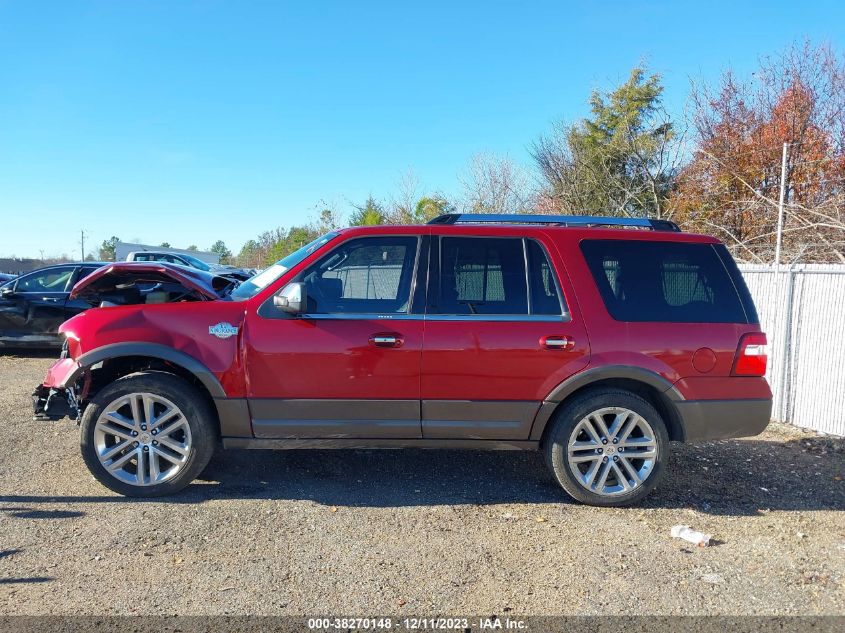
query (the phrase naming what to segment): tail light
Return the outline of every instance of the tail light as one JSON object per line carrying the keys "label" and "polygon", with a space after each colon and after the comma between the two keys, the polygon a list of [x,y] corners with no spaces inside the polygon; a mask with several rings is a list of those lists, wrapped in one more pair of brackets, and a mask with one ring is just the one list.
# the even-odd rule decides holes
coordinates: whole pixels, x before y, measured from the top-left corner
{"label": "tail light", "polygon": [[745,335],[741,338],[739,343],[732,373],[735,375],[750,376],[761,376],[765,375],[767,364],[767,339],[765,333],[751,333]]}

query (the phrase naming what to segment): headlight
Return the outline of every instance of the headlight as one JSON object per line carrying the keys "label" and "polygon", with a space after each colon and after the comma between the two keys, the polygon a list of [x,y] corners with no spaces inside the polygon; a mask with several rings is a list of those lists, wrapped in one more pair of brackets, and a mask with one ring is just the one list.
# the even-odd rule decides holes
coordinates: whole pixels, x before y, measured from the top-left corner
{"label": "headlight", "polygon": [[69,358],[74,359],[78,357],[79,353],[79,340],[73,331],[65,331],[60,332],[64,337],[64,341],[62,347],[60,357],[62,359]]}

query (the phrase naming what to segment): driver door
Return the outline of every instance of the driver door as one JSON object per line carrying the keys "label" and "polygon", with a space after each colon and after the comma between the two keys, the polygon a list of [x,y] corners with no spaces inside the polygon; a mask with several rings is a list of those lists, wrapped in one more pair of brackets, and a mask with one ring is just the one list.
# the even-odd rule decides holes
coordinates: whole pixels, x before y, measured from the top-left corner
{"label": "driver door", "polygon": [[414,234],[370,236],[347,239],[291,280],[305,284],[307,299],[305,314],[290,315],[273,306],[272,296],[255,314],[248,316],[246,366],[249,383],[248,399],[255,437],[284,439],[328,438],[391,439],[420,438],[420,370],[424,317],[413,310],[421,237]]}

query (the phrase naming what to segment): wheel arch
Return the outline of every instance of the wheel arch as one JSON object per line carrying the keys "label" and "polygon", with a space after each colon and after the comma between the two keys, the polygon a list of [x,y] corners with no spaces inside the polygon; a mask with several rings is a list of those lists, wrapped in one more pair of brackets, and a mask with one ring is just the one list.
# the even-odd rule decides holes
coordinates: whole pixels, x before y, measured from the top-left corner
{"label": "wheel arch", "polygon": [[670,441],[684,441],[685,437],[682,419],[674,402],[685,400],[678,390],[667,380],[658,374],[638,367],[620,365],[590,368],[569,378],[556,387],[542,403],[533,423],[530,439],[543,443],[552,420],[562,406],[584,393],[604,388],[613,388],[626,390],[640,396],[654,406],[665,422]]}
{"label": "wheel arch", "polygon": [[103,346],[82,355],[77,359],[77,368],[65,378],[60,387],[65,388],[73,385],[90,369],[100,363],[108,363],[109,369],[103,380],[93,382],[96,389],[104,385],[96,383],[109,382],[134,371],[149,369],[163,370],[183,378],[197,387],[202,395],[207,398],[217,416],[220,434],[229,437],[252,437],[251,420],[246,399],[228,397],[219,380],[202,362],[186,353],[164,345],[144,342],[124,342]]}
{"label": "wheel arch", "polygon": [[66,378],[61,386],[65,388],[76,383],[86,371],[99,363],[108,361],[111,370],[105,375],[105,380],[109,382],[119,377],[140,369],[158,369],[180,376],[197,387],[202,395],[207,398],[217,416],[220,435],[226,437],[250,438],[253,436],[250,415],[246,399],[241,397],[232,398],[228,397],[219,380],[202,362],[186,353],[163,345],[143,342],[125,342],[106,345],[81,355],[77,360],[78,368]]}
{"label": "wheel arch", "polygon": [[191,378],[200,384],[212,399],[217,398],[226,398],[226,393],[218,379],[205,365],[195,358],[185,353],[163,345],[151,343],[137,342],[125,342],[103,346],[81,355],[77,360],[79,368],[65,379],[65,386],[71,385],[80,377],[82,373],[101,362],[110,361],[129,361],[134,358],[163,362],[177,368],[176,374]]}

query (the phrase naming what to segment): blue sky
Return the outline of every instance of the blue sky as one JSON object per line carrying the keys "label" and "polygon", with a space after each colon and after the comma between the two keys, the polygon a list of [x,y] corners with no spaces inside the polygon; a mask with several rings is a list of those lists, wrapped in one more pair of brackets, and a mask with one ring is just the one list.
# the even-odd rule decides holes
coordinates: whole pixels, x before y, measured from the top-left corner
{"label": "blue sky", "polygon": [[308,221],[323,198],[345,211],[369,195],[389,199],[402,172],[412,168],[426,190],[459,193],[458,176],[474,153],[488,150],[528,163],[527,146],[556,120],[585,116],[589,91],[618,84],[640,59],[664,76],[666,105],[680,116],[692,77],[712,81],[729,65],[741,74],[751,72],[761,54],[772,53],[805,36],[844,49],[845,7],[841,2],[495,2],[418,2],[82,1],[0,0],[0,256],[78,253],[78,232],[85,229],[90,245],[111,237],[205,247],[222,238],[233,251],[262,230]]}

